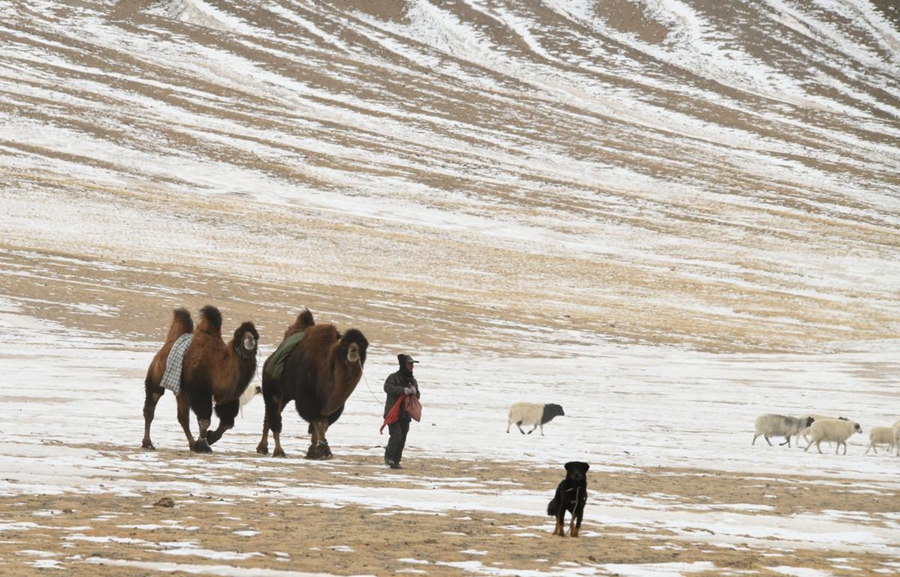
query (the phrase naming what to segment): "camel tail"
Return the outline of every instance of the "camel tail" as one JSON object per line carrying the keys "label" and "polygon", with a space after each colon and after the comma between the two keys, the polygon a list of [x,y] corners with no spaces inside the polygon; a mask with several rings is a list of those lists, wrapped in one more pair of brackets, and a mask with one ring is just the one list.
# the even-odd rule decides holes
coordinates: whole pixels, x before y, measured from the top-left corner
{"label": "camel tail", "polygon": [[173,319],[165,342],[170,342],[175,340],[183,334],[193,332],[194,327],[190,312],[184,308],[176,308],[173,312]]}
{"label": "camel tail", "polygon": [[222,316],[218,308],[211,305],[206,305],[200,310],[202,318],[199,328],[203,331],[221,336]]}

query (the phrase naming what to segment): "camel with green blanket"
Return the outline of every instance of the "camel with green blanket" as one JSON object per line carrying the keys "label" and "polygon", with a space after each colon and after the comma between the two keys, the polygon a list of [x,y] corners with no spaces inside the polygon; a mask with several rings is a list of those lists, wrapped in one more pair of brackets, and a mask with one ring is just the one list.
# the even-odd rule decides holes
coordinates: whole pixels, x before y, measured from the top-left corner
{"label": "camel with green blanket", "polygon": [[256,450],[261,454],[268,454],[268,434],[271,429],[275,443],[273,457],[286,456],[279,439],[282,427],[281,415],[286,405],[293,401],[300,416],[310,424],[311,443],[306,458],[328,459],[332,455],[324,433],[341,415],[345,403],[361,378],[368,342],[358,329],[350,329],[342,335],[332,324],[316,325],[311,312],[305,308],[285,333],[284,340],[263,365],[262,391],[266,407],[262,436]]}
{"label": "camel with green blanket", "polygon": [[[263,394],[266,406],[266,414],[264,418],[262,438],[255,451],[260,454],[268,454],[268,435],[270,428],[270,421],[278,421],[277,432],[273,432],[276,445],[276,456],[278,456],[281,416],[284,408],[291,399],[287,399],[285,387],[281,386],[285,361],[304,337],[306,329],[316,324],[312,314],[306,307],[298,316],[285,332],[283,341],[264,363],[262,379]],[[277,409],[277,417],[269,418],[270,405]]]}

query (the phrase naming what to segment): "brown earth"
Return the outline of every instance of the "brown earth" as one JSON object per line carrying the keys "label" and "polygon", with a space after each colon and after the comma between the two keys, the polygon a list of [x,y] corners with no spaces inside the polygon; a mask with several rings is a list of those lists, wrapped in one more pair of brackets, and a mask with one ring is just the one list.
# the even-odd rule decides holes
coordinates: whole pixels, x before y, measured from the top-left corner
{"label": "brown earth", "polygon": [[[248,460],[239,468],[228,469],[227,484],[246,487],[248,496],[236,499],[210,497],[175,491],[145,492],[133,497],[98,494],[26,495],[0,498],[0,566],[7,577],[46,574],[30,564],[46,558],[58,561],[68,575],[156,574],[152,565],[140,566],[135,563],[175,563],[202,566],[216,574],[215,566],[330,573],[335,575],[392,574],[405,568],[426,571],[430,575],[465,575],[468,571],[447,564],[476,561],[506,571],[568,571],[618,563],[629,564],[713,562],[718,569],[694,575],[724,575],[739,570],[774,576],[773,566],[796,566],[813,569],[868,575],[888,569],[897,560],[877,555],[751,543],[717,546],[710,531],[701,527],[682,535],[650,526],[638,528],[593,521],[590,509],[636,498],[665,503],[666,510],[714,509],[732,504],[766,505],[773,508],[759,514],[790,518],[795,515],[830,511],[865,512],[873,520],[858,523],[880,525],[880,513],[894,513],[897,496],[892,490],[877,496],[847,492],[852,484],[811,477],[766,478],[748,474],[661,468],[589,473],[589,487],[593,492],[579,539],[553,537],[550,517],[495,514],[473,511],[428,512],[416,511],[399,504],[385,509],[353,505],[327,505],[301,498],[267,495],[266,486],[349,486],[411,488],[442,479],[463,479],[475,485],[474,495],[521,486],[551,494],[560,477],[558,470],[485,461],[462,462],[423,458],[411,460],[403,471],[392,471],[373,463],[370,457],[361,456],[314,464],[299,460]],[[245,559],[215,560],[198,555],[175,555],[174,542],[187,542],[196,549],[252,555]],[[138,478],[149,483],[172,482],[172,474],[164,471]],[[124,460],[141,452],[88,446]],[[164,449],[157,454],[166,461],[184,459],[185,452]],[[3,526],[10,523],[37,523],[28,529]],[[247,536],[235,535],[236,530],[258,532]]]}

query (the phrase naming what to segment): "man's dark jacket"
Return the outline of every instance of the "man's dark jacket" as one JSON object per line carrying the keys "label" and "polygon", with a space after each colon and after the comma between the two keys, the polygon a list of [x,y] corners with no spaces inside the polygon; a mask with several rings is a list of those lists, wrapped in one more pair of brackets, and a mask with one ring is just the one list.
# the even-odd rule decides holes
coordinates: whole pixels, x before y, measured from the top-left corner
{"label": "man's dark jacket", "polygon": [[[403,367],[398,371],[388,376],[384,384],[384,390],[387,394],[384,412],[384,418],[402,394],[403,396],[405,387],[413,387],[415,391],[415,396],[420,399],[420,394],[417,382],[414,376]],[[400,419],[409,421],[410,417],[406,413],[401,404]]]}

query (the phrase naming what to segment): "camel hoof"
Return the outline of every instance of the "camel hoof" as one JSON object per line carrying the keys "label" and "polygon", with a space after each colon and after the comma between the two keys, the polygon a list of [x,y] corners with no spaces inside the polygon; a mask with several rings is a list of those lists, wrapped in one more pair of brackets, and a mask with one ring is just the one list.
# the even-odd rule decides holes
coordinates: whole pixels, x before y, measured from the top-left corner
{"label": "camel hoof", "polygon": [[216,442],[221,438],[223,433],[216,431],[212,431],[207,434],[207,444],[212,445]]}
{"label": "camel hoof", "polygon": [[316,458],[322,460],[329,459],[333,457],[333,455],[327,442],[323,440],[318,443],[315,450]]}
{"label": "camel hoof", "polygon": [[207,441],[204,439],[198,439],[194,446],[194,451],[198,453],[211,453],[213,452]]}
{"label": "camel hoof", "polygon": [[278,448],[273,451],[273,457],[286,457],[286,454],[284,450],[280,448]]}
{"label": "camel hoof", "polygon": [[156,450],[155,446],[149,441],[143,441],[142,444],[142,449],[152,450]]}
{"label": "camel hoof", "polygon": [[269,447],[260,445],[256,447],[256,452],[261,455],[268,455],[268,448]]}

